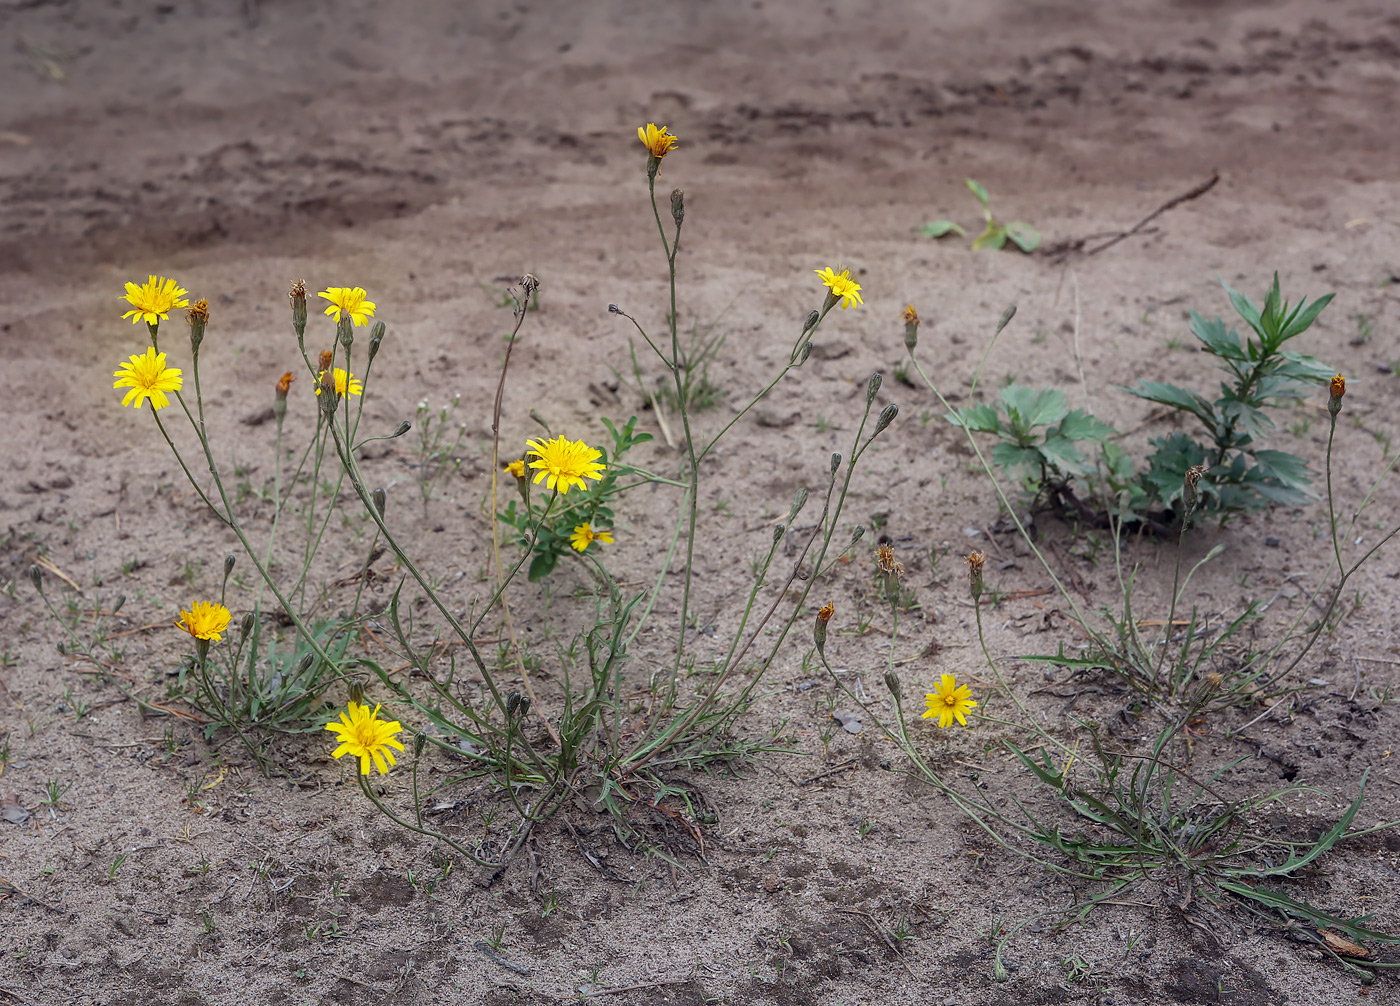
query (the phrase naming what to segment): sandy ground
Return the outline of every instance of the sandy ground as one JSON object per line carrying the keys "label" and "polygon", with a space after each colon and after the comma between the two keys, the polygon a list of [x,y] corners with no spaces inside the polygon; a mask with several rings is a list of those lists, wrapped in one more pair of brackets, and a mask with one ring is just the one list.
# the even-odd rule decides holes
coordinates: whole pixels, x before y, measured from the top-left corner
{"label": "sandy ground", "polygon": [[[28,819],[0,826],[0,1000],[24,1003],[525,1003],[608,985],[607,1003],[1317,1003],[1396,1000],[1393,978],[1366,990],[1308,948],[1149,886],[1063,930],[1048,916],[1009,945],[1010,982],[992,983],[989,933],[1093,893],[990,845],[947,803],[899,775],[899,754],[868,732],[821,743],[830,686],[803,669],[805,617],[745,730],[787,719],[801,754],[769,757],[732,775],[676,777],[719,813],[700,858],[678,846],[684,869],[624,851],[595,814],[567,807],[494,884],[461,867],[439,883],[436,850],[373,814],[319,740],[279,744],[294,779],[263,779],[234,743],[177,725],[178,751],[88,664],[66,658],[25,574],[40,551],[83,589],[80,610],[125,593],[124,627],[167,626],[192,591],[215,591],[229,539],[200,508],[144,415],[120,409],[108,375],[146,336],[119,319],[122,282],[162,272],[212,303],[205,392],[224,457],[270,478],[270,425],[249,425],[295,357],[284,305],[287,281],[368,287],[389,330],[366,420],[389,430],[426,401],[462,394],[463,468],[423,515],[405,456],[376,461],[395,507],[460,605],[479,595],[491,396],[507,317],[488,290],[527,269],[542,279],[541,312],[528,320],[505,399],[505,439],[535,435],[530,407],[575,437],[601,437],[598,415],[655,417],[619,382],[627,335],[610,301],[659,329],[666,293],[634,127],[663,121],[683,140],[662,175],[687,193],[680,315],[730,332],[712,376],[728,395],[699,425],[712,434],[776,370],[819,292],[811,269],[845,262],[866,288],[865,308],[832,314],[811,361],[740,425],[707,470],[698,567],[701,660],[724,641],[750,561],[798,485],[819,485],[831,450],[846,451],[867,375],[878,369],[903,413],[853,483],[851,524],[884,514],[922,606],[899,646],[911,692],[947,673],[982,680],[957,552],[990,537],[998,509],[928,393],[895,382],[906,302],[925,317],[920,355],[949,388],[964,386],[1005,303],[1020,306],[986,373],[1058,386],[1143,444],[1167,428],[1114,386],[1148,375],[1209,389],[1214,379],[1185,346],[1187,309],[1224,313],[1217,275],[1257,296],[1276,268],[1288,290],[1339,295],[1302,347],[1350,376],[1337,483],[1344,510],[1357,504],[1396,432],[1396,249],[1400,17],[1384,2],[1148,3],[889,2],[644,4],[84,3],[0,0],[0,234],[3,445],[0,735],[9,740],[0,793]],[[1293,779],[1324,790],[1287,805],[1287,826],[1315,834],[1372,774],[1361,824],[1397,819],[1397,611],[1393,549],[1356,577],[1355,609],[1295,673],[1302,691],[1291,712],[1233,738],[1207,724],[1195,750],[1203,765],[1245,756],[1238,785],[1263,791]],[[1189,552],[1229,549],[1199,580],[1200,604],[1220,615],[1265,598],[1292,619],[1325,563],[1314,506],[1201,529]],[[1218,172],[1219,184],[1101,255],[999,255],[920,237],[917,226],[938,215],[977,220],[963,177],[982,180],[999,212],[1033,222],[1052,243],[1119,231]],[[1396,930],[1399,838],[1391,831],[1358,840],[1290,889],[1324,908]],[[877,684],[889,637],[851,634],[856,610],[872,607],[865,554],[824,589],[848,620],[832,624],[834,659]],[[611,563],[619,579],[644,580],[663,551],[674,497],[656,491],[625,506]],[[1009,795],[1029,792],[988,726],[922,741],[950,771]],[[1050,652],[1071,636],[1050,595],[1005,601],[989,620],[994,653]],[[1109,713],[1124,697],[1011,661],[1007,669],[1044,716]],[[140,689],[163,689],[184,651],[174,629],[133,631],[119,672]],[[1106,558],[1051,520],[1041,529],[1092,605],[1113,602]],[[1320,463],[1326,426],[1321,396],[1301,407],[1276,444]],[[995,535],[993,585],[1032,592],[1048,584],[1008,537]],[[1169,552],[1129,546],[1150,572],[1139,611],[1159,607]],[[637,661],[662,660],[676,600],[669,594]],[[441,823],[471,831],[481,791],[466,785]],[[1358,534],[1364,545],[1400,510],[1386,491]],[[566,624],[577,574],[560,571],[548,597]],[[501,967],[476,946],[503,925],[501,951],[528,976]],[[297,388],[287,426],[306,435],[315,407]],[[877,934],[905,919],[916,936],[896,955]],[[351,562],[354,541],[332,534],[327,563]],[[526,586],[517,601],[528,620],[549,600]],[[41,802],[48,780],[73,784],[56,808]],[[669,469],[678,457],[658,441],[643,456]],[[578,847],[606,855],[615,877],[593,870]]]}

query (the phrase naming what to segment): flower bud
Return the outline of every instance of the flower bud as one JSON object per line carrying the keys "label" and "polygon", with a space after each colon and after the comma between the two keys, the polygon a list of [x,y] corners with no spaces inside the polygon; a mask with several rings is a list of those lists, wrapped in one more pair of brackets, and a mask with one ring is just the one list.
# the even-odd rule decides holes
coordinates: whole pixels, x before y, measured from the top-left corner
{"label": "flower bud", "polygon": [[813,344],[810,340],[803,343],[801,347],[799,348],[795,362],[795,366],[802,366],[810,356],[813,349]]}
{"label": "flower bud", "polygon": [[809,497],[809,491],[804,487],[796,491],[791,507],[788,520],[789,524],[792,522],[805,505]]}
{"label": "flower bud", "polygon": [[387,494],[385,488],[377,488],[372,491],[371,496],[373,505],[381,520],[384,518]]}
{"label": "flower bud", "polygon": [[829,621],[834,616],[834,604],[829,602],[818,611],[814,625],[813,636],[815,645],[819,653],[824,656],[824,652]]}
{"label": "flower bud", "polygon": [[786,530],[786,526],[782,523],[775,525],[773,532],[773,543],[776,545],[782,538]]}
{"label": "flower bud", "polygon": [[368,362],[372,363],[379,350],[382,341],[386,331],[386,325],[381,321],[376,321],[371,330],[368,354]]}
{"label": "flower bud", "polygon": [[874,398],[878,393],[882,384],[882,376],[878,371],[870,376],[867,388],[867,406],[873,403]]}
{"label": "flower bud", "polygon": [[683,222],[685,213],[684,202],[684,193],[679,187],[672,191],[670,198],[671,214],[678,230]]}
{"label": "flower bud", "polygon": [[403,421],[391,436],[391,439],[402,436],[411,430],[412,426],[412,423],[408,421]]}
{"label": "flower bud", "polygon": [[246,638],[251,632],[255,624],[255,615],[251,612],[246,612],[242,618],[240,626],[240,641]]}
{"label": "flower bud", "polygon": [[898,414],[898,405],[891,403],[884,408],[879,416],[872,436],[877,435],[889,426]]}
{"label": "flower bud", "polygon": [[124,605],[127,597],[123,594],[119,594],[114,603],[109,614],[116,615]]}
{"label": "flower bud", "polygon": [[421,757],[426,746],[427,740],[426,735],[422,733],[417,733],[415,737],[413,749],[415,759]]}
{"label": "flower bud", "polygon": [[884,681],[887,687],[896,700],[902,699],[902,683],[897,673],[891,669],[885,671],[884,676]]}
{"label": "flower bud", "polygon": [[839,453],[832,453],[830,461],[830,473],[833,478],[840,466],[842,459],[842,455]]}
{"label": "flower bud", "polygon": [[[309,670],[317,660],[315,652],[308,652],[299,660],[294,673],[299,676]],[[351,684],[351,688],[352,698],[356,688],[361,686]]]}
{"label": "flower bud", "polygon": [[358,681],[354,681],[349,684],[348,690],[349,696],[349,701],[361,705],[365,704],[365,699],[363,683]]}
{"label": "flower bud", "polygon": [[36,565],[29,566],[29,577],[33,585],[37,591],[42,592],[43,588],[42,581],[42,574],[40,568]]}
{"label": "flower bud", "polygon": [[354,336],[353,331],[354,324],[352,316],[347,313],[342,313],[337,323],[337,327],[338,341],[347,351],[351,348]]}
{"label": "flower bud", "polygon": [[919,318],[912,304],[910,304],[903,313],[905,328],[904,340],[907,350],[911,352],[917,347]]}
{"label": "flower bud", "polygon": [[197,355],[199,348],[204,336],[204,332],[210,316],[207,299],[200,299],[186,311],[186,319],[190,327],[190,334],[192,354]]}
{"label": "flower bud", "polygon": [[857,525],[852,534],[850,545],[853,546],[862,538],[866,530],[863,525]]}
{"label": "flower bud", "polygon": [[236,556],[232,554],[228,554],[223,562],[223,567],[225,580],[231,574],[236,564]]}
{"label": "flower bud", "polygon": [[298,338],[302,338],[307,320],[307,312],[306,297],[307,291],[304,279],[292,283],[289,291],[294,329]]}
{"label": "flower bud", "polygon": [[813,310],[806,316],[801,333],[805,334],[815,328],[821,317],[820,311]]}
{"label": "flower bud", "polygon": [[1346,388],[1345,380],[1342,374],[1338,373],[1330,381],[1330,393],[1327,408],[1330,416],[1334,419],[1340,411]]}
{"label": "flower bud", "polygon": [[1013,303],[1008,305],[1000,317],[994,336],[999,334],[1009,323],[1015,315],[1017,310],[1017,304]]}

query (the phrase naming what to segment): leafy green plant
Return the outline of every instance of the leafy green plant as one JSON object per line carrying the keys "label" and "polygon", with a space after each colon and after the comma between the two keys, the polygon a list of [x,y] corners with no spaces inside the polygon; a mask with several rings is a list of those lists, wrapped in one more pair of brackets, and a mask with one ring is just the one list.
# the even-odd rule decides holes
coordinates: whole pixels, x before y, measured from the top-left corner
{"label": "leafy green plant", "polygon": [[1178,509],[1187,470],[1205,464],[1209,478],[1203,482],[1198,510],[1224,518],[1234,513],[1262,509],[1272,503],[1295,505],[1314,499],[1305,462],[1296,455],[1263,447],[1275,423],[1266,410],[1290,404],[1330,378],[1333,371],[1312,357],[1285,349],[1285,344],[1307,330],[1335,296],[1329,293],[1310,302],[1305,298],[1291,306],[1281,295],[1277,272],[1261,306],[1221,281],[1237,314],[1248,326],[1244,340],[1219,317],[1208,320],[1193,310],[1190,317],[1190,331],[1227,376],[1214,400],[1197,392],[1164,382],[1144,381],[1122,390],[1194,417],[1207,437],[1203,442],[1179,432],[1151,441],[1155,449],[1137,482],[1124,485],[1130,493],[1123,519],[1135,522],[1150,508]]}
{"label": "leafy green plant", "polygon": [[[963,181],[981,205],[985,228],[973,241],[973,250],[984,248],[1001,249],[1009,242],[1027,254],[1033,252],[1041,243],[1041,236],[1037,230],[1025,222],[1017,220],[1002,224],[995,219],[990,209],[990,197],[985,187],[973,179],[968,178]],[[922,227],[922,234],[935,238],[941,238],[951,234],[966,236],[965,228],[950,219],[937,219]]]}
{"label": "leafy green plant", "polygon": [[976,433],[990,434],[998,438],[990,456],[998,466],[1011,471],[1022,470],[1031,477],[1033,486],[1040,487],[1052,481],[1064,483],[1071,475],[1084,475],[1094,472],[1093,452],[1087,457],[1080,445],[1100,447],[1115,431],[1082,409],[1069,410],[1063,393],[1056,389],[1033,389],[1014,383],[1000,389],[998,402],[977,404],[950,412],[946,418],[952,424]]}

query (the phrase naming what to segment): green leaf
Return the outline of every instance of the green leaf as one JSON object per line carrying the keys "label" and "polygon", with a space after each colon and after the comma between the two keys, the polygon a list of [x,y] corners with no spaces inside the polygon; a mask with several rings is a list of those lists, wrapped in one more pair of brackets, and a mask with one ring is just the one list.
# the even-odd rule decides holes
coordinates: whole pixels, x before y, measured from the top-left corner
{"label": "green leaf", "polygon": [[1075,409],[1067,413],[1061,421],[1058,428],[1060,435],[1068,439],[1077,441],[1086,440],[1103,441],[1117,432],[1110,426],[1100,421],[1083,409]]}
{"label": "green leaf", "polygon": [[1022,221],[1013,221],[1004,226],[1008,237],[1022,252],[1030,254],[1040,245],[1041,235],[1037,230]]}
{"label": "green leaf", "polygon": [[1289,319],[1282,332],[1280,341],[1285,341],[1305,331],[1310,327],[1322,310],[1326,308],[1334,297],[1335,293],[1330,293],[1319,298],[1309,305],[1305,298]]}
{"label": "green leaf", "polygon": [[1244,362],[1247,357],[1240,343],[1237,332],[1233,329],[1228,329],[1220,317],[1208,320],[1193,310],[1190,315],[1190,330],[1207,347],[1207,351],[1220,358],[1229,361]]}
{"label": "green leaf", "polygon": [[1137,387],[1121,387],[1132,395],[1192,413],[1202,420],[1213,434],[1219,422],[1210,403],[1198,394],[1174,385],[1152,381],[1140,381]]}
{"label": "green leaf", "polygon": [[1053,424],[1064,418],[1068,410],[1063,393],[1057,389],[1034,389],[1023,385],[1013,384],[1002,389],[1000,396],[1006,408],[1013,430],[1019,433],[1028,434],[1037,426]]}
{"label": "green leaf", "polygon": [[990,248],[994,250],[999,250],[1005,245],[1007,238],[1006,227],[989,222],[985,230],[973,241],[972,247],[975,251],[984,248]]}
{"label": "green leaf", "polygon": [[528,577],[529,582],[537,582],[550,574],[554,569],[559,557],[558,553],[551,550],[536,555],[529,568]]}
{"label": "green leaf", "polygon": [[1268,336],[1262,325],[1261,311],[1245,295],[1233,289],[1221,277],[1219,281],[1228,294],[1232,304],[1237,312],[1263,340],[1268,341]]}
{"label": "green leaf", "polygon": [[1033,447],[1022,447],[1012,443],[1003,441],[997,443],[991,452],[993,461],[1000,467],[1006,469],[1013,469],[1017,467],[1025,467],[1034,470],[1038,470],[1042,460],[1042,456],[1039,450]]}
{"label": "green leaf", "polygon": [[946,219],[938,219],[925,224],[921,230],[923,235],[934,238],[941,238],[951,233],[962,237],[966,235],[965,229],[954,221]]}
{"label": "green leaf", "polygon": [[965,184],[978,200],[985,209],[989,204],[989,195],[986,189],[979,183],[973,179],[967,177]]}
{"label": "green leaf", "polygon": [[1043,443],[1038,447],[1042,454],[1057,468],[1064,472],[1073,473],[1082,473],[1088,469],[1084,457],[1072,441],[1052,430],[1048,432]]}
{"label": "green leaf", "polygon": [[999,415],[995,407],[989,404],[979,403],[960,410],[954,410],[945,417],[951,424],[968,429],[974,432],[989,433],[999,433],[1001,429]]}
{"label": "green leaf", "polygon": [[1286,876],[1311,863],[1325,853],[1343,837],[1360,808],[1364,798],[1364,791],[1369,771],[1367,767],[1363,772],[1358,788],[1358,795],[1334,826],[1321,836],[1315,844],[1307,852],[1300,856],[1292,852],[1284,863],[1273,867],[1258,867],[1244,871],[1239,875],[1256,877],[1275,876]]}

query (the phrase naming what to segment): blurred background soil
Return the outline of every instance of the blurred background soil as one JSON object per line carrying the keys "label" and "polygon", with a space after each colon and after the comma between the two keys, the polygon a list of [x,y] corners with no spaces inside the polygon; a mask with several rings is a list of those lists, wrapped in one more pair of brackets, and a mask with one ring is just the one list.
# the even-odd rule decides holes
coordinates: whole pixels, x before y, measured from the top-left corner
{"label": "blurred background soil", "polygon": [[[1368,990],[1303,946],[1203,904],[1183,913],[1165,884],[1061,929],[1050,915],[1009,945],[1010,982],[992,983],[990,933],[1092,893],[994,846],[949,804],[901,776],[899,754],[868,731],[822,741],[830,684],[804,670],[805,615],[746,727],[756,734],[785,718],[798,750],[721,774],[676,777],[720,817],[703,841],[651,821],[684,868],[626,852],[594,813],[567,806],[493,882],[462,866],[445,878],[433,847],[375,815],[318,738],[281,745],[294,777],[266,780],[228,738],[189,733],[178,751],[89,665],[66,658],[25,574],[40,550],[81,589],[80,609],[122,591],[132,638],[121,674],[140,688],[163,687],[185,648],[170,624],[192,591],[214,591],[230,540],[201,509],[143,413],[120,409],[109,374],[148,337],[120,319],[122,283],[159,272],[210,301],[213,317],[202,355],[210,422],[225,457],[270,477],[271,426],[252,422],[296,359],[285,298],[289,281],[367,287],[389,327],[365,421],[384,428],[462,394],[463,466],[424,514],[402,455],[377,458],[393,506],[463,607],[481,594],[491,399],[508,315],[494,293],[528,270],[543,286],[513,361],[502,435],[512,444],[536,433],[529,408],[572,437],[599,439],[598,416],[656,418],[613,372],[629,370],[620,306],[654,330],[664,326],[665,282],[635,126],[654,120],[681,137],[658,183],[686,189],[680,317],[729,331],[711,377],[726,394],[697,424],[711,434],[778,369],[821,290],[811,270],[842,262],[865,287],[865,307],[830,316],[811,360],[734,431],[707,471],[698,577],[701,660],[725,641],[749,565],[798,486],[819,486],[832,450],[846,452],[871,371],[903,412],[854,480],[850,522],[884,521],[922,606],[899,642],[906,692],[922,692],[946,672],[984,684],[958,554],[988,547],[993,586],[1034,595],[1002,603],[988,619],[996,654],[1044,653],[1073,638],[1041,573],[995,525],[998,506],[928,392],[895,381],[906,303],[925,318],[919,355],[948,390],[963,389],[1005,304],[1020,307],[985,372],[1058,387],[1123,430],[1136,451],[1171,427],[1113,386],[1146,377],[1214,388],[1186,333],[1185,313],[1227,314],[1218,276],[1258,298],[1277,269],[1288,292],[1339,295],[1301,347],[1349,376],[1335,481],[1346,514],[1384,463],[1396,430],[1399,12],[1387,2],[1069,2],[337,3],[0,0],[0,471],[1,734],[10,744],[0,794],[18,822],[0,821],[0,1001],[56,1003],[526,1003],[614,985],[609,1003],[1321,1003],[1396,1000],[1393,978]],[[1196,753],[1210,765],[1242,756],[1241,786],[1318,785],[1280,810],[1280,826],[1315,836],[1372,776],[1359,825],[1397,818],[1397,554],[1390,550],[1359,575],[1353,613],[1296,671],[1302,696],[1291,714],[1229,738],[1203,724]],[[1219,614],[1271,597],[1291,620],[1324,567],[1318,506],[1203,527],[1187,551],[1229,550],[1199,577],[1201,604]],[[1395,931],[1398,839],[1389,831],[1337,852],[1294,889],[1300,898]],[[978,252],[918,234],[936,216],[978,224],[964,176],[984,183],[999,214],[1032,222],[1063,255]],[[852,631],[871,590],[864,553],[820,592],[836,601],[832,654],[876,689],[889,637]],[[658,490],[629,499],[608,562],[620,581],[653,577],[676,498]],[[920,737],[942,765],[996,794],[1031,791],[987,727]],[[1124,699],[1007,661],[1040,716],[1107,713]],[[1089,605],[1112,604],[1116,584],[1106,558],[1050,520],[1040,528]],[[1276,442],[1320,465],[1327,423],[1320,391]],[[640,646],[634,684],[664,658],[676,600],[668,595]],[[1132,543],[1129,560],[1145,563],[1143,612],[1160,603],[1172,553]],[[1218,174],[1218,184],[1100,254],[1088,249]],[[446,791],[441,823],[466,822],[482,791]],[[1388,489],[1359,534],[1364,547],[1400,510]],[[560,568],[550,617],[567,619],[578,574]],[[295,387],[288,433],[314,423],[308,388]],[[533,584],[519,593],[527,624],[550,600]],[[645,460],[667,469],[677,462],[658,435]],[[53,779],[73,783],[57,808],[40,802]],[[516,972],[477,946],[497,933]],[[904,920],[915,937],[895,951],[883,934]]]}

